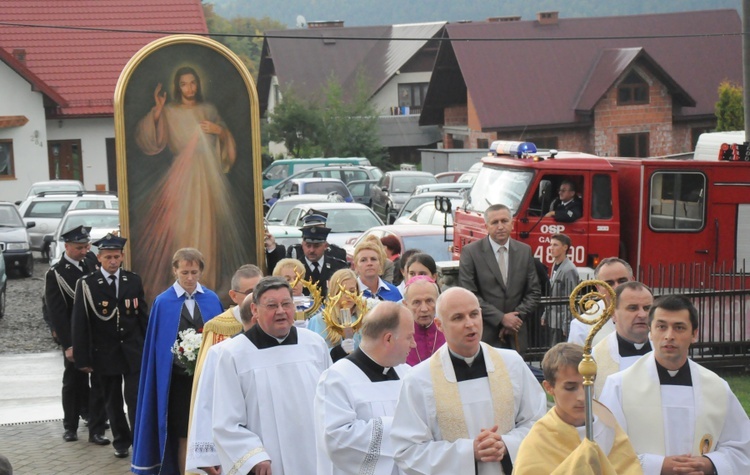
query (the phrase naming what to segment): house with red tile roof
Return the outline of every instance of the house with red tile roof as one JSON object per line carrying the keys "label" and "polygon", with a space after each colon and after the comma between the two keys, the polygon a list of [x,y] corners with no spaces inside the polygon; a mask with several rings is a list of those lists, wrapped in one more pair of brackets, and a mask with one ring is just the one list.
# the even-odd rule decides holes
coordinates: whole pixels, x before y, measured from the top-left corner
{"label": "house with red tile roof", "polygon": [[0,0],[0,154],[0,200],[14,201],[23,197],[33,182],[57,178],[81,180],[87,189],[116,190],[113,103],[115,86],[123,67],[136,52],[155,39],[174,33],[207,34],[207,28],[200,0],[122,0],[115,2],[91,0]]}
{"label": "house with red tile roof", "polygon": [[742,85],[741,22],[736,9],[597,18],[559,18],[557,12],[540,13],[535,21],[521,21],[517,16],[506,21],[452,24],[446,26],[444,35],[452,40],[441,43],[420,117],[420,125],[440,125],[445,148],[486,148],[494,139],[531,140],[539,147],[581,151],[602,156],[660,156],[691,152],[700,134],[717,126],[714,111],[719,85],[724,79]]}
{"label": "house with red tile roof", "polygon": [[[441,36],[446,22],[437,22],[394,25],[346,27],[340,22],[309,22],[308,28],[272,31],[266,31],[259,68],[258,89],[261,117],[271,111],[289,90],[293,90],[296,97],[323,102],[329,79],[333,78],[341,84],[345,97],[350,97],[355,91],[358,78],[364,79],[367,94],[370,102],[379,113],[378,128],[381,145],[387,148],[392,162],[399,163],[406,160],[416,161],[419,157],[418,149],[433,146],[440,140],[440,132],[436,126],[420,127],[419,115],[430,78],[438,44],[434,39]],[[284,148],[271,148],[272,153],[283,153]]]}

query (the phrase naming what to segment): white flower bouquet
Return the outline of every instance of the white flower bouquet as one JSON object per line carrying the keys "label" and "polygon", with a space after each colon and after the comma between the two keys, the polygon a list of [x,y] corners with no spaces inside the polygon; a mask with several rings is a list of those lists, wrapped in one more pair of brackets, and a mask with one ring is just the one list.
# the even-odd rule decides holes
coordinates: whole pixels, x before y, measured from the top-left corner
{"label": "white flower bouquet", "polygon": [[176,356],[178,363],[184,367],[189,375],[194,374],[203,335],[201,330],[189,329],[179,332],[176,340],[171,348],[171,353]]}

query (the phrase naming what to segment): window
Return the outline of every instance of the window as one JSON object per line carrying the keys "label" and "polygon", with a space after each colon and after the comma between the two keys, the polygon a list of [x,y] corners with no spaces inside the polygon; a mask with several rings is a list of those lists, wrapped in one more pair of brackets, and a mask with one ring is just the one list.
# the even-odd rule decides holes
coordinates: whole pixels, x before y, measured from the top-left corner
{"label": "window", "polygon": [[409,107],[410,109],[409,113],[414,114],[419,113],[423,104],[425,96],[427,91],[428,83],[410,83],[406,84],[398,84],[398,101],[399,107]]}
{"label": "window", "polygon": [[489,148],[489,144],[488,139],[477,139],[477,148],[482,149],[487,149]]}
{"label": "window", "polygon": [[651,179],[649,224],[653,230],[672,230],[697,231],[703,229],[705,216],[705,203],[706,177],[702,173],[694,172],[656,172]]}
{"label": "window", "polygon": [[102,200],[80,200],[75,207],[75,209],[105,209],[105,202]]}
{"label": "window", "polygon": [[13,145],[12,140],[0,140],[0,179],[7,178],[15,178],[15,173],[13,157]]}
{"label": "window", "polygon": [[538,149],[558,149],[558,137],[554,136],[548,136],[546,137],[533,137],[525,138],[524,141],[534,143]]}
{"label": "window", "polygon": [[649,133],[636,133],[634,134],[622,134],[618,135],[618,155],[624,157],[649,157]]}
{"label": "window", "polygon": [[617,104],[621,106],[628,105],[641,105],[649,103],[649,85],[639,74],[632,70],[621,83],[618,87],[617,96]]}
{"label": "window", "polygon": [[26,211],[24,217],[29,218],[62,218],[65,214],[71,204],[71,201],[38,201],[36,202],[32,202]]}
{"label": "window", "polygon": [[610,175],[598,174],[593,176],[592,189],[592,194],[591,215],[593,219],[609,219],[613,217],[611,185]]}

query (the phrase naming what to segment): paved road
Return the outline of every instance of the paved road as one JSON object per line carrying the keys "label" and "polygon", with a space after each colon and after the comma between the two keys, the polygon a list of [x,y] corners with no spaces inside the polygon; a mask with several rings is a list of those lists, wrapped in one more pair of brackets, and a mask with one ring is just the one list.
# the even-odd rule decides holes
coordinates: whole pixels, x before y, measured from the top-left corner
{"label": "paved road", "polygon": [[[63,442],[62,411],[60,399],[63,366],[60,352],[49,353],[16,355],[0,355],[0,453],[9,458],[14,470],[14,475],[71,475],[75,474],[98,475],[123,475],[129,473],[130,458],[120,459],[114,457],[112,445],[101,447],[87,442],[87,433],[84,427],[79,428],[79,442]],[[113,438],[108,430],[107,437]]]}

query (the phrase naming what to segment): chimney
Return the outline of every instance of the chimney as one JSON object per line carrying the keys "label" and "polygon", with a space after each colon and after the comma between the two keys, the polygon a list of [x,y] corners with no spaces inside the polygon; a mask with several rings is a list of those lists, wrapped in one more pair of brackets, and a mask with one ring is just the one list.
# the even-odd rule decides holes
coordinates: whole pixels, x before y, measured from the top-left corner
{"label": "chimney", "polygon": [[312,21],[308,22],[308,29],[321,28],[340,28],[344,27],[344,20],[330,20],[328,21]]}
{"label": "chimney", "polygon": [[13,49],[12,54],[15,59],[21,63],[25,65],[26,63],[26,53],[25,49],[19,48],[15,48],[17,49]]}
{"label": "chimney", "polygon": [[500,16],[496,17],[489,17],[486,22],[517,22],[521,20],[521,16]]}
{"label": "chimney", "polygon": [[559,12],[555,11],[551,11],[547,12],[539,12],[537,15],[537,20],[540,25],[554,25],[558,24],[558,18]]}

